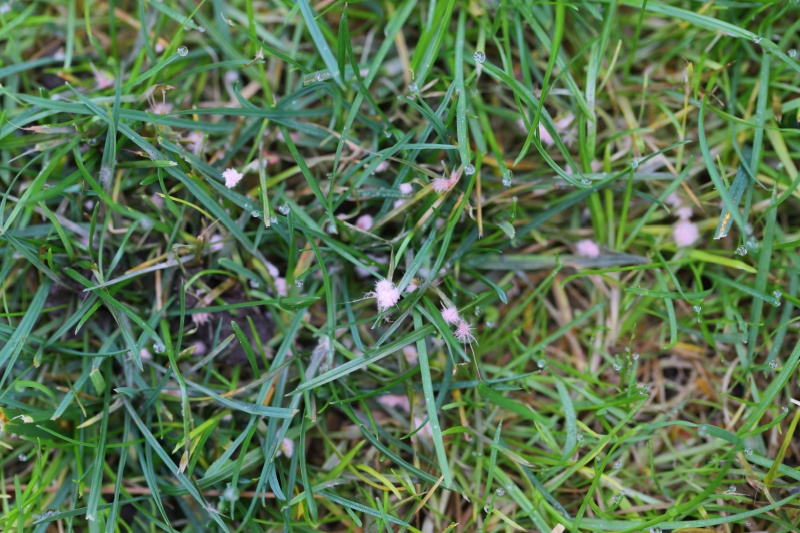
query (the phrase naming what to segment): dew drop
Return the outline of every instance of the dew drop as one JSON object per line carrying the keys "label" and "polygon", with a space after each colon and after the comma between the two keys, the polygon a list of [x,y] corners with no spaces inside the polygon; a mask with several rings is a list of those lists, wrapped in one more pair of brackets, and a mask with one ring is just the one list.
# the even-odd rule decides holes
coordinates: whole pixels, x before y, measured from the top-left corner
{"label": "dew drop", "polygon": [[620,469],[622,467],[622,463],[620,461],[618,461],[613,464],[614,469]]}
{"label": "dew drop", "polygon": [[613,366],[614,370],[619,371],[621,370],[622,366],[620,363],[616,362],[612,364],[614,365]]}
{"label": "dew drop", "polygon": [[302,280],[299,279],[295,281],[295,283],[296,287],[301,288],[303,287],[304,283]]}
{"label": "dew drop", "polygon": [[749,527],[751,526],[751,522],[749,521],[745,521],[745,526]]}
{"label": "dew drop", "polygon": [[761,36],[755,36],[753,40],[757,44],[761,42],[762,38]]}
{"label": "dew drop", "polygon": [[748,250],[752,252],[757,252],[759,249],[759,244],[757,240],[753,237],[749,237],[746,242],[745,245]]}
{"label": "dew drop", "polygon": [[199,25],[198,30],[201,33],[205,33],[205,31],[206,31],[204,27],[200,26]]}
{"label": "dew drop", "polygon": [[473,58],[476,62],[480,64],[484,62],[486,60],[486,56],[484,52],[482,51],[476,51],[473,56]]}
{"label": "dew drop", "polygon": [[182,46],[177,49],[178,56],[185,57],[187,56],[189,52],[187,47],[186,46]]}
{"label": "dew drop", "polygon": [[486,505],[483,508],[484,512],[486,513],[490,513],[491,511],[491,510],[490,506]]}
{"label": "dew drop", "polygon": [[788,406],[784,405],[781,409],[783,413],[788,413],[789,411],[789,410]]}
{"label": "dew drop", "polygon": [[546,363],[544,359],[541,359],[537,361],[537,367],[541,369],[545,367]]}
{"label": "dew drop", "polygon": [[388,139],[391,138],[391,134],[389,130],[385,130],[384,133],[384,137]]}
{"label": "dew drop", "polygon": [[633,353],[631,357],[632,357],[633,360],[638,360],[640,356],[640,354],[638,353]]}
{"label": "dew drop", "polygon": [[753,454],[753,450],[750,448],[746,448],[744,451],[745,454],[749,456]]}
{"label": "dew drop", "polygon": [[467,175],[471,175],[475,173],[475,169],[474,165],[470,164],[466,164],[468,165],[464,166],[464,173]]}
{"label": "dew drop", "polygon": [[249,282],[250,287],[255,289],[260,288],[261,285],[260,284],[257,280],[252,280],[252,278]]}
{"label": "dew drop", "polygon": [[730,485],[727,492],[731,493],[735,493],[736,491],[736,487],[734,485]]}
{"label": "dew drop", "polygon": [[153,351],[156,353],[162,353],[165,351],[165,347],[164,345],[159,343],[155,343],[153,346]]}
{"label": "dew drop", "polygon": [[741,246],[737,247],[736,252],[739,256],[744,256],[748,254],[747,249],[743,246],[739,245]]}
{"label": "dew drop", "polygon": [[412,83],[409,84],[408,88],[411,93],[417,93],[419,89],[418,88],[417,84],[412,82]]}
{"label": "dew drop", "polygon": [[790,49],[788,52],[788,56],[791,58],[795,58],[797,55],[797,50],[795,49]]}
{"label": "dew drop", "polygon": [[769,362],[769,366],[774,369],[778,367],[779,364],[777,360],[772,360],[770,361]]}
{"label": "dew drop", "polygon": [[702,310],[702,308],[700,305],[697,305],[693,306],[693,309],[696,314],[700,314]]}
{"label": "dew drop", "polygon": [[512,185],[513,177],[514,177],[513,172],[509,170],[505,176],[503,176],[502,183],[505,187],[509,187]]}
{"label": "dew drop", "polygon": [[274,216],[271,216],[269,220],[270,220],[270,224],[277,224],[278,222],[278,221],[277,217],[273,215]]}
{"label": "dew drop", "polygon": [[288,204],[283,204],[278,208],[280,213],[284,215],[288,215],[290,211],[290,206],[289,208]]}
{"label": "dew drop", "polygon": [[636,159],[631,159],[629,163],[631,168],[634,169],[638,168],[639,164],[639,161]]}
{"label": "dew drop", "polygon": [[773,295],[776,299],[780,299],[782,296],[782,292],[779,290],[775,290],[774,292],[773,290]]}
{"label": "dew drop", "polygon": [[260,213],[256,210],[252,210],[251,212],[251,216],[255,218],[259,218],[260,217]]}
{"label": "dew drop", "polygon": [[654,528],[650,528],[650,533],[662,533],[662,529],[659,527],[652,527]]}
{"label": "dew drop", "polygon": [[497,490],[496,488],[495,494],[499,497],[501,497],[505,495],[505,493],[504,489],[500,488],[498,488]]}
{"label": "dew drop", "polygon": [[589,185],[591,184],[591,180],[587,177],[583,177],[581,180],[581,183],[585,185]]}

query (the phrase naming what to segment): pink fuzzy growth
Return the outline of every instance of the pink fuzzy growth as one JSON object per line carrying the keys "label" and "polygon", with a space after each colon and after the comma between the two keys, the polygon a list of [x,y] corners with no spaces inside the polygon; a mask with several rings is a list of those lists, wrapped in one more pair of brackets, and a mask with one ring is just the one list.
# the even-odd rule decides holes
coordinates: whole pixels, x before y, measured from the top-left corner
{"label": "pink fuzzy growth", "polygon": [[377,282],[375,286],[375,291],[368,293],[368,296],[376,298],[379,312],[383,312],[394,306],[400,300],[400,291],[391,280],[385,279]]}
{"label": "pink fuzzy growth", "polygon": [[222,176],[225,180],[225,184],[227,188],[232,188],[237,185],[242,178],[243,178],[243,174],[234,169],[230,168],[225,170],[222,174]]}
{"label": "pink fuzzy growth", "polygon": [[197,341],[193,342],[191,347],[194,349],[193,354],[198,355],[202,355],[206,354],[208,350],[207,346],[204,342],[200,341]]}
{"label": "pink fuzzy growth", "polygon": [[372,228],[374,221],[373,217],[367,214],[366,214],[359,217],[356,222],[356,227],[362,231],[368,231]]}
{"label": "pink fuzzy growth", "polygon": [[403,183],[399,185],[399,192],[405,195],[409,195],[413,192],[413,188],[411,184],[412,183]]}
{"label": "pink fuzzy growth", "polygon": [[274,281],[275,285],[275,289],[278,296],[282,297],[286,297],[288,295],[288,291],[286,279],[282,277],[277,277]]}
{"label": "pink fuzzy growth", "polygon": [[449,178],[438,178],[434,179],[432,183],[433,189],[436,193],[441,194],[445,192],[449,191],[453,189],[460,179],[463,169],[452,171]]}
{"label": "pink fuzzy growth", "polygon": [[273,278],[277,278],[281,275],[279,270],[275,265],[268,261],[267,260],[264,264],[264,265],[269,275]]}
{"label": "pink fuzzy growth", "polygon": [[108,75],[104,72],[95,70],[94,77],[97,89],[105,89],[113,86],[114,82],[113,78]]}
{"label": "pink fuzzy growth", "polygon": [[547,130],[541,121],[538,126],[538,129],[541,143],[545,146],[551,146],[554,144],[554,140]]}
{"label": "pink fuzzy growth", "polygon": [[416,349],[413,345],[406,345],[402,350],[403,355],[407,362],[411,365],[416,365],[418,362],[418,353]]}
{"label": "pink fuzzy growth", "polygon": [[416,281],[417,280],[412,280],[407,286],[405,290],[406,293],[411,293],[418,289],[418,285]]}
{"label": "pink fuzzy growth", "polygon": [[700,237],[698,226],[694,223],[685,219],[677,222],[673,227],[673,238],[677,246],[681,248],[690,246],[696,242]]}
{"label": "pink fuzzy growth", "polygon": [[281,443],[278,451],[277,456],[284,455],[289,458],[293,457],[294,448],[294,444],[292,440],[287,438],[284,438]]}
{"label": "pink fuzzy growth", "polygon": [[673,192],[665,199],[665,203],[675,208],[680,207],[683,202],[681,198],[676,194],[678,193]]}
{"label": "pink fuzzy growth", "polygon": [[456,308],[452,306],[450,307],[446,307],[442,309],[441,314],[443,319],[447,324],[452,325],[459,323],[460,317]]}
{"label": "pink fuzzy growth", "polygon": [[475,340],[475,338],[472,333],[472,328],[468,322],[461,320],[458,324],[454,333],[455,338],[461,342],[468,343]]}
{"label": "pink fuzzy growth", "polygon": [[689,220],[692,216],[692,208],[689,206],[678,207],[674,212],[675,216],[681,220]]}
{"label": "pink fuzzy growth", "polygon": [[452,189],[455,184],[448,179],[442,178],[435,178],[432,183],[433,189],[437,194],[441,194],[448,191]]}
{"label": "pink fuzzy growth", "polygon": [[[424,426],[423,425],[415,435],[416,436],[420,436],[428,440],[432,439],[432,431],[431,426],[429,421],[427,421]],[[414,422],[416,427],[420,427],[422,424],[422,419],[418,417],[414,417]]]}
{"label": "pink fuzzy growth", "polygon": [[210,313],[196,313],[191,316],[193,323],[198,326],[207,323],[210,319]]}
{"label": "pink fuzzy growth", "polygon": [[577,255],[581,257],[594,258],[598,257],[600,254],[600,248],[597,243],[592,240],[588,239],[584,239],[575,243],[575,248]]}
{"label": "pink fuzzy growth", "polygon": [[409,399],[406,395],[396,394],[389,394],[387,395],[382,395],[378,397],[378,402],[385,407],[395,409],[400,409],[406,412],[410,412],[410,404]]}
{"label": "pink fuzzy growth", "polygon": [[381,173],[386,171],[389,167],[389,162],[387,161],[382,161],[382,162],[378,164],[375,168],[375,172],[377,173]]}

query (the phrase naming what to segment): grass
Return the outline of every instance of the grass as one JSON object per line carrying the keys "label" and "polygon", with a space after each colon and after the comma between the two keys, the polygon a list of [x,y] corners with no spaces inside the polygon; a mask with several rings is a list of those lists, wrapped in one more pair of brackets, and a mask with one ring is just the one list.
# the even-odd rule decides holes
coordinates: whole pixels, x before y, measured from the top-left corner
{"label": "grass", "polygon": [[[458,0],[382,2],[114,1],[0,2],[0,425],[0,531],[186,531],[477,532],[800,531],[799,388],[800,235],[798,5],[794,2],[665,2],[650,0],[544,3]],[[376,281],[392,280],[387,311],[376,309]],[[453,305],[466,325],[447,324],[441,310]],[[245,176],[231,188],[221,174],[228,168]]]}

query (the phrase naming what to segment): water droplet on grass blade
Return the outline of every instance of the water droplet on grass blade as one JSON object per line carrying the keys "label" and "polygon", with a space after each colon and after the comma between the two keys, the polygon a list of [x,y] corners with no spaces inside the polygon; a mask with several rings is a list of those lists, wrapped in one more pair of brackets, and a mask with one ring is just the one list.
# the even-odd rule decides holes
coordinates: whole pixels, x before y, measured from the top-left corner
{"label": "water droplet on grass blade", "polygon": [[744,256],[748,254],[747,249],[743,246],[739,245],[741,246],[737,247],[736,252],[739,256]]}
{"label": "water droplet on grass blade", "polygon": [[702,308],[700,305],[697,305],[693,306],[693,309],[696,314],[700,314],[702,310]]}
{"label": "water droplet on grass blade", "polygon": [[467,175],[471,175],[475,173],[475,169],[474,165],[470,164],[466,164],[468,165],[464,166],[464,173]]}
{"label": "water droplet on grass blade", "polygon": [[182,46],[177,49],[178,56],[185,57],[188,55],[189,51],[187,47],[186,46]]}
{"label": "water droplet on grass blade", "polygon": [[745,448],[744,453],[749,456],[753,454],[753,450],[750,448]]}
{"label": "water droplet on grass blade", "polygon": [[484,52],[482,51],[476,51],[473,56],[473,58],[478,64],[482,63],[486,60],[486,56]]}
{"label": "water droplet on grass blade", "polygon": [[639,161],[636,159],[631,159],[629,163],[631,168],[634,169],[638,168],[639,164]]}
{"label": "water droplet on grass blade", "polygon": [[501,497],[505,495],[505,491],[501,488],[497,488],[499,489],[496,489],[495,494],[499,497]]}

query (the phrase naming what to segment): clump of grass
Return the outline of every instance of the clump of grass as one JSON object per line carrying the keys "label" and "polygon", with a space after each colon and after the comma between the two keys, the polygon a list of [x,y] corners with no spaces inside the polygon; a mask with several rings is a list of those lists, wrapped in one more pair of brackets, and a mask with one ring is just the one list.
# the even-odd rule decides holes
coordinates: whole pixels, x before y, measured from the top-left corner
{"label": "clump of grass", "polygon": [[794,531],[798,520],[798,359],[798,182],[797,29],[794,4],[599,3],[447,2],[79,2],[0,3],[0,160],[0,425],[2,530],[361,531]]}

